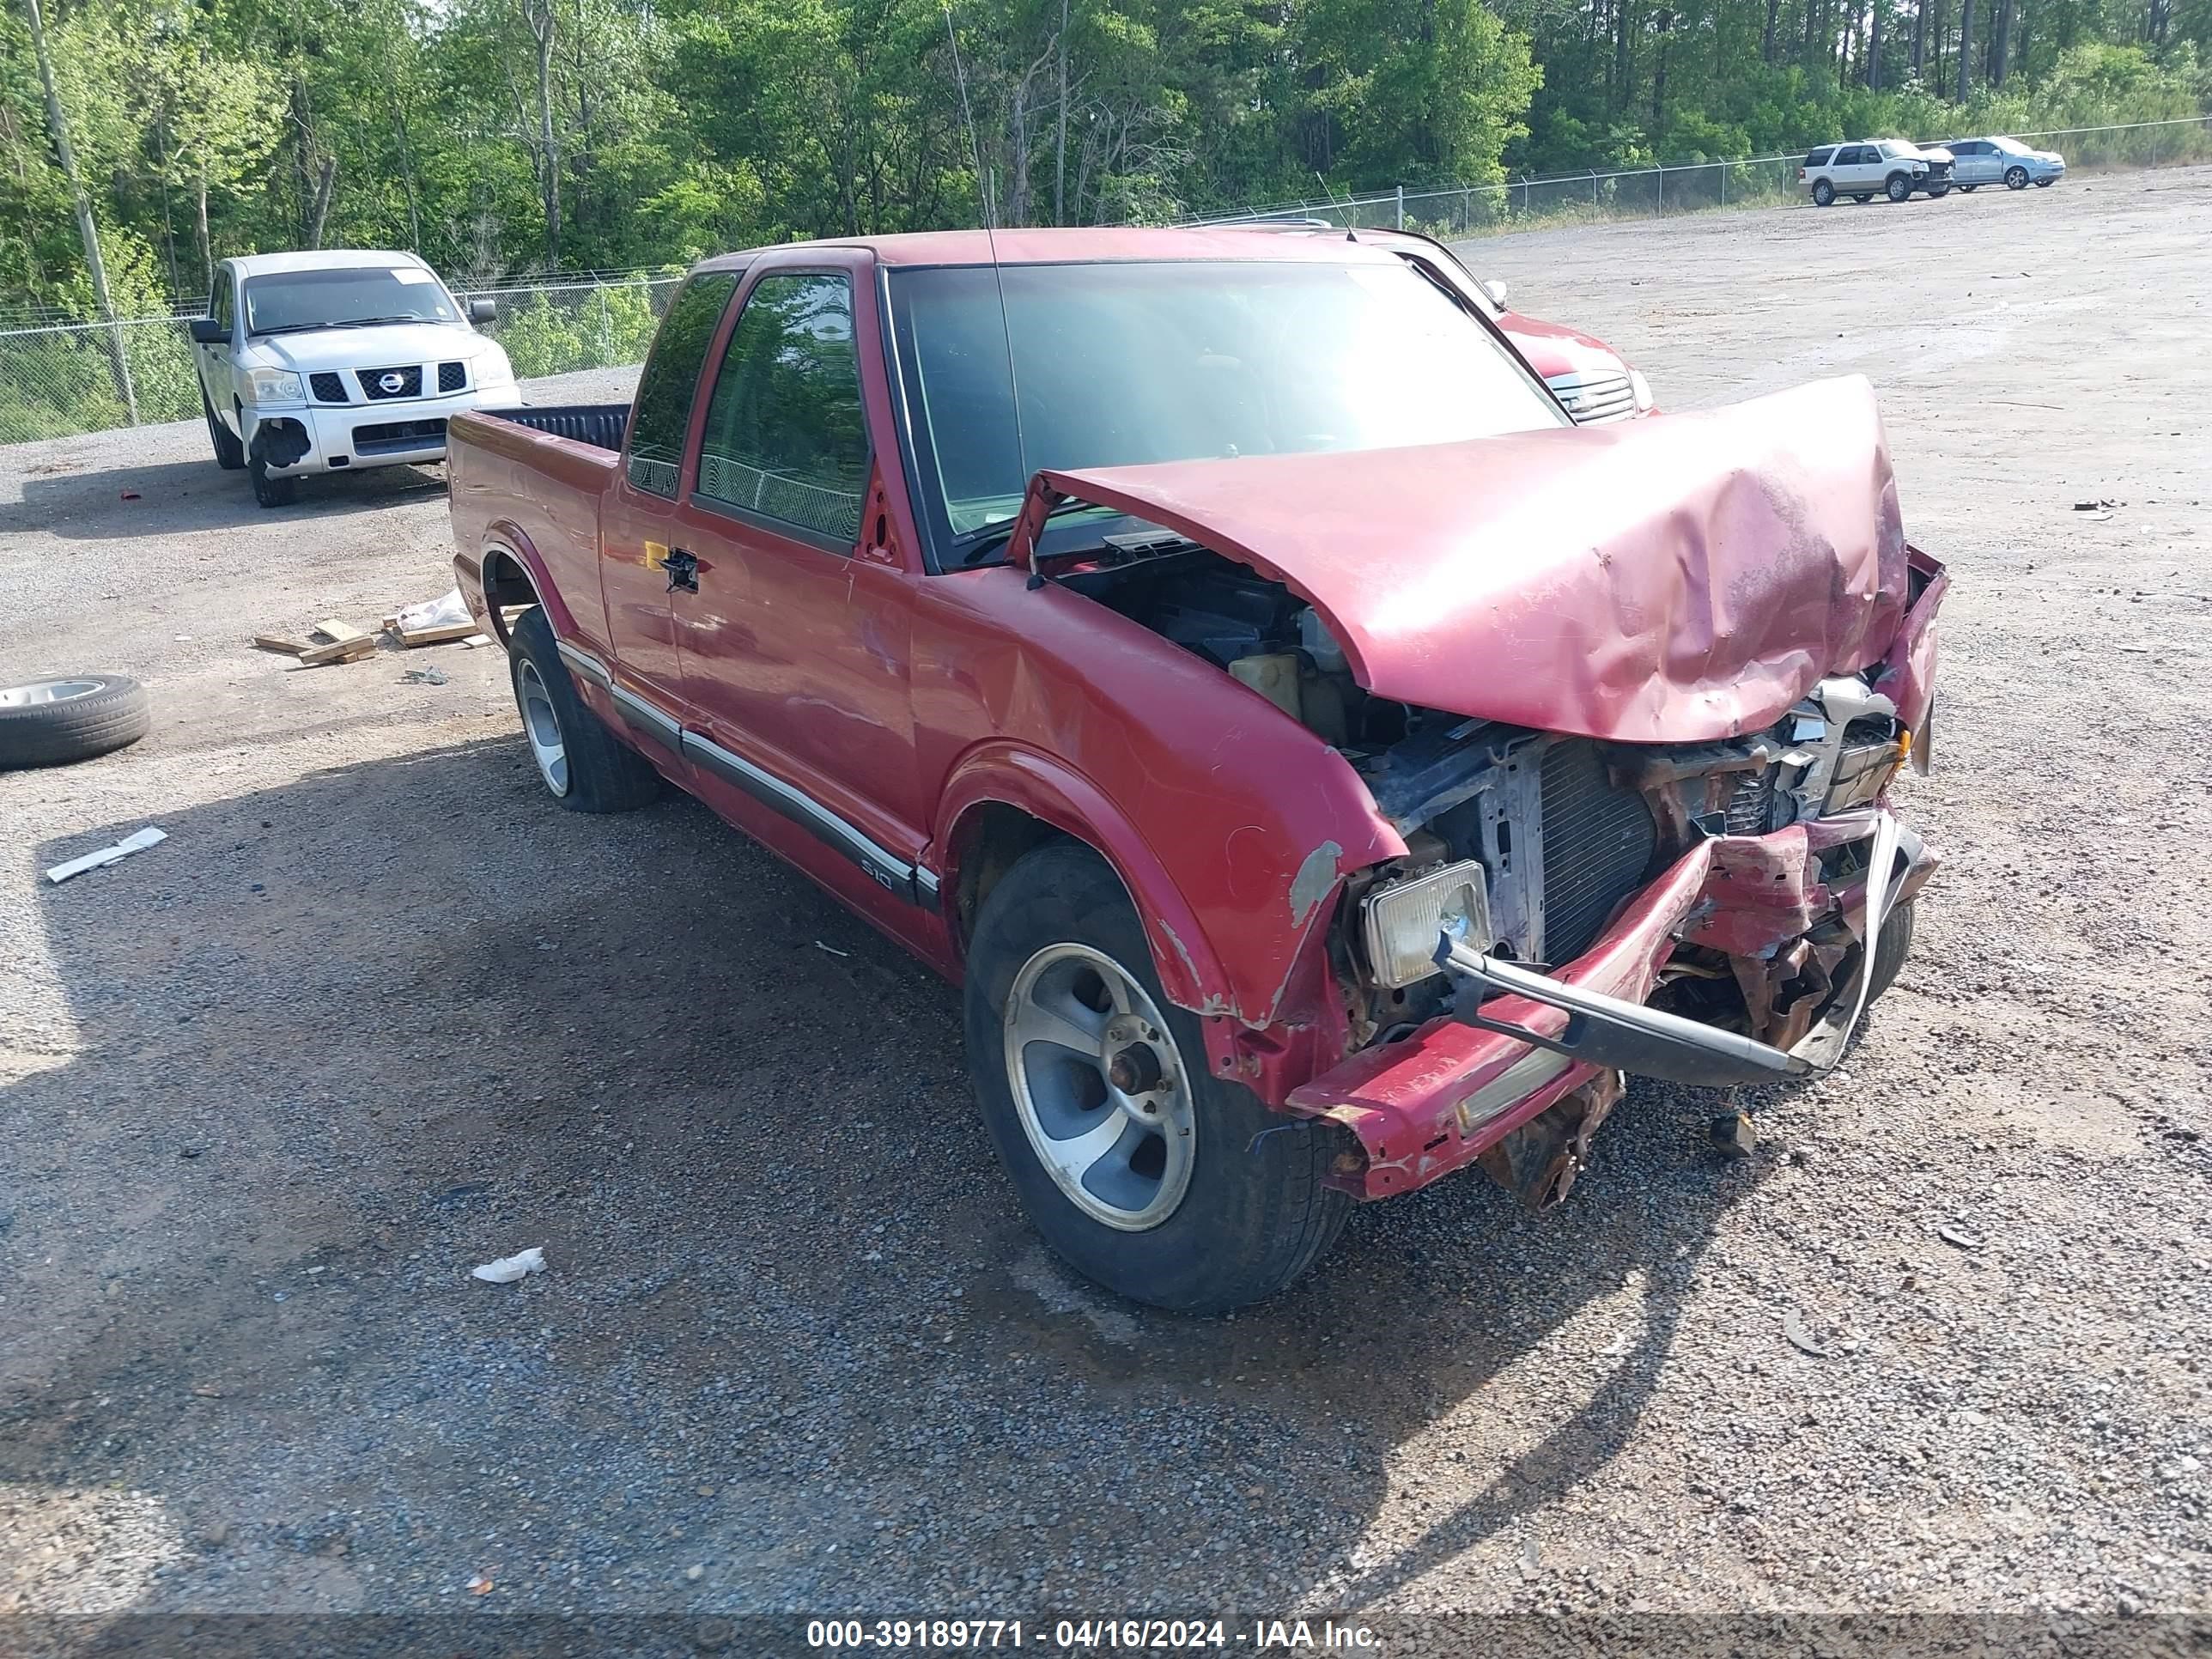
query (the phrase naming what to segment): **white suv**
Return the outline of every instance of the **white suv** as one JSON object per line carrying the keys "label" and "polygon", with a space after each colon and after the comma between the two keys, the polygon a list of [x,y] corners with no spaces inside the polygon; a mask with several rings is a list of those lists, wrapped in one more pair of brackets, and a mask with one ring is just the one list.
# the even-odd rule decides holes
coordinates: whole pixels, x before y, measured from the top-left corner
{"label": "white suv", "polygon": [[1863,204],[1879,193],[1893,202],[1903,203],[1917,190],[1934,198],[1948,194],[1952,184],[1952,155],[1942,149],[1924,151],[1903,140],[1869,141],[1819,147],[1809,152],[1799,171],[1801,182],[1809,183],[1812,200],[1821,207],[1830,206],[1838,196],[1850,196]]}
{"label": "white suv", "polygon": [[461,410],[516,408],[522,399],[505,350],[471,326],[495,315],[490,301],[478,299],[464,310],[433,270],[415,255],[386,252],[328,251],[240,257],[218,264],[207,317],[190,323],[207,425],[219,465],[250,469],[256,500],[265,507],[289,503],[302,474],[442,459],[447,417]]}

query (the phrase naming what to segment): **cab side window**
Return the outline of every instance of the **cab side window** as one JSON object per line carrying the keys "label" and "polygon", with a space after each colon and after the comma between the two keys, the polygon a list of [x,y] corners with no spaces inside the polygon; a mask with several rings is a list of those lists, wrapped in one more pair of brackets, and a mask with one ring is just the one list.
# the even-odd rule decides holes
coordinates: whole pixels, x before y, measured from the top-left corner
{"label": "cab side window", "polygon": [[640,379],[626,468],[629,483],[642,491],[672,499],[677,493],[684,441],[708,349],[738,280],[736,273],[717,272],[697,276],[686,283],[672,301]]}
{"label": "cab side window", "polygon": [[854,349],[851,282],[843,274],[779,273],[762,276],[745,301],[717,375],[705,425],[694,499],[790,526],[826,545],[847,551],[857,539],[871,460]]}
{"label": "cab side window", "polygon": [[226,270],[217,275],[210,298],[210,313],[212,319],[222,325],[227,335],[233,331],[234,314],[234,281],[230,272]]}

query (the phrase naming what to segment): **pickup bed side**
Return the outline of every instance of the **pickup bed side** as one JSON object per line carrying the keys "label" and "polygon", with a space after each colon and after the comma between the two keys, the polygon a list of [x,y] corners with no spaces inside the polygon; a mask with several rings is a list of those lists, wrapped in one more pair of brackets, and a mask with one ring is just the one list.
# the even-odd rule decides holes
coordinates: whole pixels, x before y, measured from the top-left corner
{"label": "pickup bed side", "polygon": [[[599,503],[619,465],[620,429],[609,409],[517,410],[520,419],[471,412],[454,418],[449,434],[448,477],[459,586],[477,622],[506,642],[501,605],[542,602],[556,637],[610,659],[613,651],[598,567]],[[539,430],[538,421],[550,416],[557,425]],[[580,435],[566,435],[559,426],[570,425]],[[615,447],[597,441],[611,434]]]}

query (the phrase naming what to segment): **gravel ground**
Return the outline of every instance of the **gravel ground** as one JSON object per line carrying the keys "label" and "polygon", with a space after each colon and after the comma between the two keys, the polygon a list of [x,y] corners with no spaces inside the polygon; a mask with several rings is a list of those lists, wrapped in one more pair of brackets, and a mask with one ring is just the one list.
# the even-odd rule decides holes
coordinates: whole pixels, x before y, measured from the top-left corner
{"label": "gravel ground", "polygon": [[[2172,171],[2028,192],[1559,231],[1474,245],[1522,307],[1613,339],[1682,408],[1850,371],[1880,386],[1914,538],[1953,566],[1937,771],[1905,799],[1948,861],[1923,904],[1917,957],[1844,1074],[1757,1101],[1760,1152],[1726,1164],[1707,1145],[1712,1095],[1637,1085],[1568,1205],[1534,1219],[1474,1176],[1359,1213],[1317,1273],[1269,1307],[1214,1322],[1136,1310],[1074,1283],[1040,1251],[990,1158],[963,1071],[954,994],[692,802],[590,820],[540,799],[495,652],[449,648],[295,674],[242,641],[334,615],[364,623],[447,586],[449,545],[437,474],[384,471],[308,485],[298,507],[263,514],[189,425],[0,449],[0,678],[113,667],[149,682],[157,725],[138,748],[77,769],[0,777],[0,1610],[1178,1611],[2205,1609],[2212,1601],[2208,1055],[2212,904],[2185,849],[2212,840],[2201,738],[2209,666],[2212,173]],[[51,890],[37,869],[152,822],[168,842]],[[495,1289],[469,1266],[543,1244],[550,1272]]]}

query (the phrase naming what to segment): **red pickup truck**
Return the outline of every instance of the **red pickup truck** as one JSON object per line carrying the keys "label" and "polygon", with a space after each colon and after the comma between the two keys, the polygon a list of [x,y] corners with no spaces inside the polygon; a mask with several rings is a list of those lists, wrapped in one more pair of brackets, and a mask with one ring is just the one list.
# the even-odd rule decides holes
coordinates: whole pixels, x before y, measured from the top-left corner
{"label": "red pickup truck", "polygon": [[1887,808],[1892,776],[1926,760],[1942,568],[1905,544],[1878,415],[1863,380],[1832,380],[1731,409],[1577,428],[1480,307],[1413,240],[1188,230],[965,232],[777,246],[701,264],[672,300],[630,405],[460,415],[449,433],[451,497],[462,592],[507,648],[526,740],[550,793],[580,811],[635,808],[669,781],[697,795],[959,984],[980,1107],[1026,1212],[1079,1270],[1130,1297],[1188,1310],[1232,1308],[1285,1285],[1325,1250],[1352,1200],[1404,1193],[1477,1162],[1533,1204],[1563,1195],[1628,1073],[1711,1085],[1783,1082],[1832,1067],[1867,1005],[1898,973],[1933,855]]}

